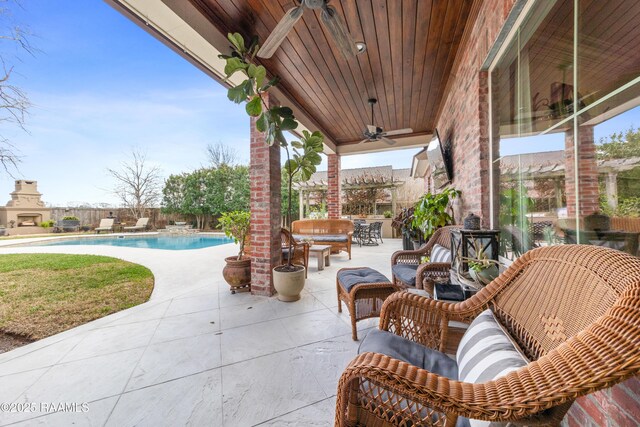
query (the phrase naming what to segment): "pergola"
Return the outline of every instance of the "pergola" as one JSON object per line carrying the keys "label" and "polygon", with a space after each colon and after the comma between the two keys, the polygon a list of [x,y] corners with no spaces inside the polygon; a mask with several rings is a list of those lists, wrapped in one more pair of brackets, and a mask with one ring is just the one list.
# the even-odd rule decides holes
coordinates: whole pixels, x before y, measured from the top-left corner
{"label": "pergola", "polygon": [[[408,176],[404,176],[400,174],[390,166],[385,166],[381,167],[375,167],[343,170],[341,174],[341,187],[343,191],[347,190],[376,189],[388,190],[391,198],[391,208],[392,212],[396,212],[396,207],[398,188],[404,184]],[[299,192],[299,200],[300,218],[304,217],[304,212],[310,212],[311,193],[321,193],[324,195],[328,190],[328,181],[327,172],[319,171],[312,175],[308,181],[295,184]]]}
{"label": "pergola", "polygon": [[[329,218],[340,218],[341,156],[425,146],[432,135],[454,63],[459,60],[456,54],[459,47],[469,35],[465,30],[478,11],[480,1],[454,0],[439,2],[366,0],[331,3],[346,23],[354,40],[366,43],[366,51],[350,61],[344,58],[313,10],[307,10],[272,58],[258,60],[272,76],[280,76],[280,84],[270,92],[270,103],[290,106],[304,128],[321,131],[325,136],[325,152],[328,158],[327,193]],[[228,32],[238,32],[246,38],[255,35],[264,41],[292,3],[284,0],[106,0],[112,5],[186,59],[224,85],[237,84],[234,79],[224,81],[224,62],[217,55],[229,52]],[[271,270],[280,260],[280,148],[269,148],[251,121],[251,199],[252,293],[272,295]],[[398,138],[395,146],[391,147],[381,141],[359,144],[365,126],[371,122],[368,98],[378,98],[374,112],[377,126],[387,129],[412,128],[413,132]]]}

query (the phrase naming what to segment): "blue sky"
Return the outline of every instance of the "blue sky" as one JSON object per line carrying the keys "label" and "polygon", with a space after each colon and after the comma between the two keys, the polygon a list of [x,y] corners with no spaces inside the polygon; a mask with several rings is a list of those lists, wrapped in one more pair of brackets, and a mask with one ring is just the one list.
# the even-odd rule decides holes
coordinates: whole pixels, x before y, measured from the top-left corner
{"label": "blue sky", "polygon": [[[26,125],[28,134],[16,129],[3,129],[3,135],[9,137],[23,158],[17,178],[36,179],[45,202],[56,205],[88,203],[117,203],[111,192],[114,184],[106,172],[106,167],[116,168],[135,147],[147,152],[147,161],[160,167],[164,175],[192,170],[206,163],[205,149],[207,144],[220,142],[236,149],[244,162],[249,158],[249,122],[243,107],[227,101],[225,89],[102,1],[98,0],[23,2],[23,9],[14,9],[15,21],[29,27],[33,35],[32,42],[40,51],[34,57],[24,54],[16,65],[15,83],[25,91],[33,104]],[[391,164],[397,167],[409,167],[416,149],[387,153],[343,157],[343,168]],[[13,179],[3,173],[0,177],[0,203],[4,203],[13,187]]]}

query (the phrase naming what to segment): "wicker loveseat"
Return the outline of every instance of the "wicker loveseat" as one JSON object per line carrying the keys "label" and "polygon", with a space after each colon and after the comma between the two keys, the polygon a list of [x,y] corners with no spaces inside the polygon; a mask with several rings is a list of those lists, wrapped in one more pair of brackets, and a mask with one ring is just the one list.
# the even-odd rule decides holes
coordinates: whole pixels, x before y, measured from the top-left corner
{"label": "wicker loveseat", "polygon": [[337,253],[341,250],[346,251],[351,259],[351,250],[354,225],[352,221],[340,219],[306,219],[293,221],[291,227],[295,239],[310,238],[317,244],[324,245],[331,245],[331,253]]}
{"label": "wicker loveseat", "polygon": [[449,320],[469,322],[488,309],[530,361],[518,369],[490,381],[475,383],[453,380],[378,352],[361,353],[344,371],[337,388],[336,426],[438,425],[453,426],[465,418],[498,421],[514,421],[530,425],[558,425],[573,401],[578,397],[615,384],[640,373],[640,259],[612,249],[581,245],[566,245],[539,248],[528,252],[517,260],[501,275],[473,297],[461,303],[450,304],[406,292],[395,293],[387,299],[382,309],[379,331],[370,331],[417,343],[419,347],[443,351],[447,341]]}

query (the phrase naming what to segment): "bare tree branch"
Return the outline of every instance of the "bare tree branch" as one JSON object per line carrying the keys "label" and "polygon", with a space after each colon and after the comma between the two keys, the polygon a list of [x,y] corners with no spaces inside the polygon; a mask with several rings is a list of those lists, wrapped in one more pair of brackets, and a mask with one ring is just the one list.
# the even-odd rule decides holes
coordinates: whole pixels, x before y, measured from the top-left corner
{"label": "bare tree branch", "polygon": [[232,166],[236,164],[238,159],[238,155],[237,151],[230,147],[219,142],[216,145],[210,144],[207,147],[207,152],[209,159],[211,165],[216,169],[223,165]]}
{"label": "bare tree branch", "polygon": [[146,165],[146,155],[138,150],[132,149],[130,160],[121,163],[120,169],[112,169],[108,168],[107,171],[116,181],[116,186],[112,192],[120,199],[123,206],[131,211],[136,218],[140,218],[144,217],[147,209],[156,205],[160,202],[162,178],[158,167]]}
{"label": "bare tree branch", "polygon": [[[25,120],[31,104],[26,94],[11,82],[14,72],[14,66],[9,64],[9,58],[19,61],[19,52],[26,52],[32,55],[36,52],[29,39],[30,34],[29,29],[15,24],[10,10],[12,6],[21,7],[19,0],[0,0],[0,123],[9,123],[19,126],[22,130],[27,131],[25,127]],[[0,164],[6,173],[13,177],[13,172],[18,170],[18,164],[21,160],[16,147],[5,137],[0,134]],[[10,46],[15,48],[16,52],[13,56],[9,50]]]}

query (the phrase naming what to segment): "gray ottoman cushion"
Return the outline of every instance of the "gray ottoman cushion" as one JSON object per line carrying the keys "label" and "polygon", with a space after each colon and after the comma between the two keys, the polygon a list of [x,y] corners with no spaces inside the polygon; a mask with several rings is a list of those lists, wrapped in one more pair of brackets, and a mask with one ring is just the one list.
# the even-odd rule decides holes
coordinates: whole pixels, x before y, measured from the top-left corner
{"label": "gray ottoman cushion", "polygon": [[397,264],[392,266],[392,271],[395,276],[401,281],[407,285],[415,288],[416,280],[416,273],[418,268],[418,264]]}
{"label": "gray ottoman cushion", "polygon": [[359,347],[359,354],[367,352],[371,352],[380,353],[422,368],[428,371],[453,380],[458,380],[458,369],[456,361],[442,353],[389,332],[373,329],[366,336]]}
{"label": "gray ottoman cushion", "polygon": [[338,281],[348,293],[354,285],[366,283],[376,283],[387,282],[391,283],[387,277],[375,270],[364,266],[363,268],[340,271],[337,275]]}
{"label": "gray ottoman cushion", "polygon": [[311,237],[314,241],[315,242],[345,242],[345,244],[348,240],[348,237],[345,235],[315,235]]}

